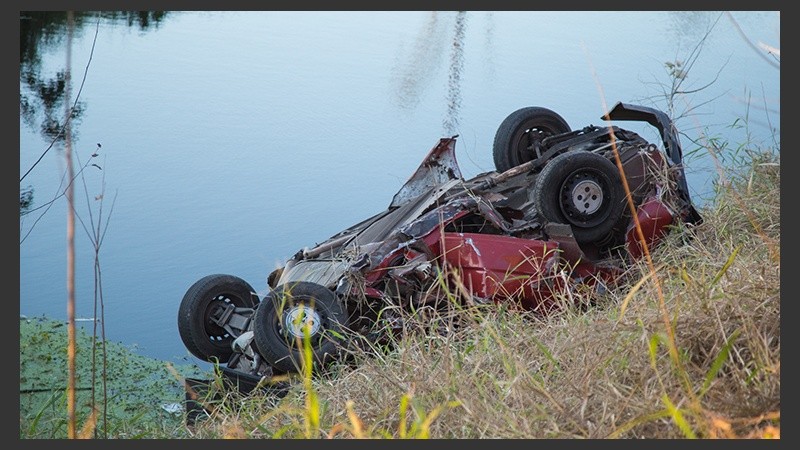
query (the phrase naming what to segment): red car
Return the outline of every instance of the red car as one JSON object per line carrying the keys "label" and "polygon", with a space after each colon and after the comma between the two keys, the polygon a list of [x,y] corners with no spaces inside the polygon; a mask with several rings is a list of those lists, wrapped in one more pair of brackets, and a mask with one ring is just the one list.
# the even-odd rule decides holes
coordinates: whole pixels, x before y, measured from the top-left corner
{"label": "red car", "polygon": [[341,349],[356,337],[374,338],[376,331],[400,326],[397,310],[434,303],[440,297],[431,294],[442,281],[477,302],[508,302],[525,309],[547,308],[555,293],[583,284],[597,290],[615,282],[625,265],[643,255],[631,206],[649,247],[678,223],[697,224],[702,220],[691,201],[685,177],[678,134],[667,114],[655,109],[619,103],[602,120],[648,122],[660,132],[662,147],[650,143],[634,132],[609,125],[571,129],[561,115],[542,107],[526,107],[513,112],[498,126],[493,151],[496,170],[464,180],[455,158],[456,137],[441,139],[391,201],[387,209],[340,232],[314,247],[301,249],[279,269],[268,275],[269,293],[261,300],[249,283],[233,275],[216,274],[203,277],[188,289],[179,307],[178,330],[187,350],[204,361],[219,361],[226,373],[251,381],[277,373],[297,372],[301,361],[298,340],[308,333],[317,369],[341,356]]}

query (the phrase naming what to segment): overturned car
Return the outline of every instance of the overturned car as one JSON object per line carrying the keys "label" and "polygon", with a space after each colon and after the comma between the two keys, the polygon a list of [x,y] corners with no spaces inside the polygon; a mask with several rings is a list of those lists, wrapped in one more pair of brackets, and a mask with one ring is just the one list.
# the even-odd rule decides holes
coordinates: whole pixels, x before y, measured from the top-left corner
{"label": "overturned car", "polygon": [[655,245],[675,224],[697,224],[702,221],[689,196],[677,131],[665,113],[648,107],[619,103],[601,119],[609,121],[644,121],[656,127],[662,139],[660,148],[633,132],[609,124],[572,130],[560,115],[543,107],[526,107],[513,112],[500,125],[495,136],[493,153],[496,170],[464,180],[455,158],[456,137],[440,139],[385,209],[312,247],[303,249],[267,277],[269,292],[261,299],[247,282],[233,275],[217,274],[201,278],[189,288],[178,307],[178,331],[188,351],[202,360],[219,362],[224,372],[253,383],[270,375],[300,371],[304,341],[309,343],[317,369],[340,357],[343,350],[353,338],[380,335],[374,331],[400,327],[398,310],[417,308],[437,300],[436,286],[457,286],[465,302],[508,303],[520,308],[547,310],[557,292],[583,285],[597,291],[615,283],[627,264],[641,257],[646,246]]}

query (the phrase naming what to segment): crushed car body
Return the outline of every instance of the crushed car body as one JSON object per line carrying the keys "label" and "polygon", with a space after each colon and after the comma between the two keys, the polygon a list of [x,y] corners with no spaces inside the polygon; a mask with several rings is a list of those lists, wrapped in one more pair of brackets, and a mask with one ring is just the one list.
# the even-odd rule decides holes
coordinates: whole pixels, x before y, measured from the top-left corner
{"label": "crushed car body", "polygon": [[614,284],[630,262],[642,257],[645,246],[653,246],[677,224],[699,224],[702,219],[693,205],[687,185],[678,134],[669,117],[658,109],[619,103],[601,119],[608,121],[644,121],[656,127],[662,140],[660,148],[634,132],[608,124],[572,130],[560,115],[543,107],[526,107],[513,112],[501,123],[495,136],[493,153],[496,169],[465,180],[458,166],[455,151],[457,137],[441,138],[384,210],[312,246],[300,250],[281,267],[267,275],[268,293],[261,299],[247,282],[233,275],[217,274],[203,277],[188,289],[178,311],[178,328],[187,350],[200,359],[220,362],[225,373],[254,386],[258,380],[272,375],[299,371],[302,358],[301,340],[308,339],[317,369],[337,359],[354,336],[373,336],[375,330],[401,327],[398,311],[422,306],[438,300],[437,287],[445,285],[464,293],[463,300],[478,303],[504,303],[527,310],[549,310],[557,293],[582,285],[598,291]]}

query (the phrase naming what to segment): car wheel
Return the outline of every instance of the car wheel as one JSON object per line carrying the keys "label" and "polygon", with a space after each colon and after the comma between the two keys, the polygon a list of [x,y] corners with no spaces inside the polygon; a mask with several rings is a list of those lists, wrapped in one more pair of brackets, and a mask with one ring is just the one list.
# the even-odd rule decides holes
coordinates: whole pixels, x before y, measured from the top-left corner
{"label": "car wheel", "polygon": [[318,284],[303,281],[283,284],[274,289],[260,304],[255,313],[253,326],[256,348],[269,364],[279,370],[286,372],[299,372],[302,366],[304,330],[307,326],[312,356],[317,370],[336,359],[342,346],[347,320],[347,314],[341,302],[336,297],[332,291]]}
{"label": "car wheel", "polygon": [[215,322],[214,318],[224,311],[227,306],[232,304],[236,307],[253,308],[258,303],[258,299],[252,286],[242,279],[236,276],[221,274],[214,274],[202,278],[194,283],[186,292],[180,304],[178,314],[178,328],[181,339],[188,350],[195,356],[203,360],[212,362],[216,360],[222,363],[227,362],[233,352],[231,345],[236,337]]}
{"label": "car wheel", "polygon": [[560,154],[548,162],[537,177],[533,192],[534,205],[546,221],[551,222],[570,224],[577,243],[588,243],[604,240],[620,218],[625,206],[625,197],[620,175],[617,166],[605,157],[588,151],[577,150]]}
{"label": "car wheel", "polygon": [[540,107],[526,107],[513,112],[503,120],[496,132],[493,145],[493,154],[495,166],[500,173],[519,165],[537,158],[535,147],[546,137],[571,131],[570,127],[560,115],[549,109]]}

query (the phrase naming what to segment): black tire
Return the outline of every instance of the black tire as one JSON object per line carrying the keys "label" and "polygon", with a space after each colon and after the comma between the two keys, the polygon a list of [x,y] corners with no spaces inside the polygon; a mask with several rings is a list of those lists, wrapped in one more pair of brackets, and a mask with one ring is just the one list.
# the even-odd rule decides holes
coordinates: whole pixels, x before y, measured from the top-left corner
{"label": "black tire", "polygon": [[548,162],[536,178],[533,194],[534,205],[546,221],[570,224],[577,243],[590,243],[602,241],[609,233],[620,218],[625,208],[625,197],[621,179],[617,166],[607,158],[592,152],[577,150],[560,154]]}
{"label": "black tire", "polygon": [[237,307],[243,307],[254,308],[258,303],[258,298],[252,286],[241,278],[235,276],[222,274],[214,274],[202,278],[195,282],[186,292],[181,302],[178,313],[178,328],[181,339],[189,352],[200,359],[211,362],[227,363],[233,352],[230,344],[237,338],[211,320],[212,314],[221,306],[232,303]]}
{"label": "black tire", "polygon": [[310,343],[316,372],[338,358],[344,339],[344,335],[347,324],[347,312],[332,291],[318,284],[300,281],[281,285],[277,287],[261,302],[254,315],[253,329],[256,347],[265,360],[278,370],[285,372],[299,372],[302,365],[302,342],[303,330],[300,322],[306,318],[312,319],[309,323],[316,326],[310,330]]}
{"label": "black tire", "polygon": [[566,121],[558,114],[549,109],[540,107],[526,107],[513,112],[503,120],[496,132],[493,145],[493,154],[496,170],[502,172],[521,164],[535,159],[536,155],[533,150],[529,149],[533,144],[549,136],[569,132],[570,128]]}

